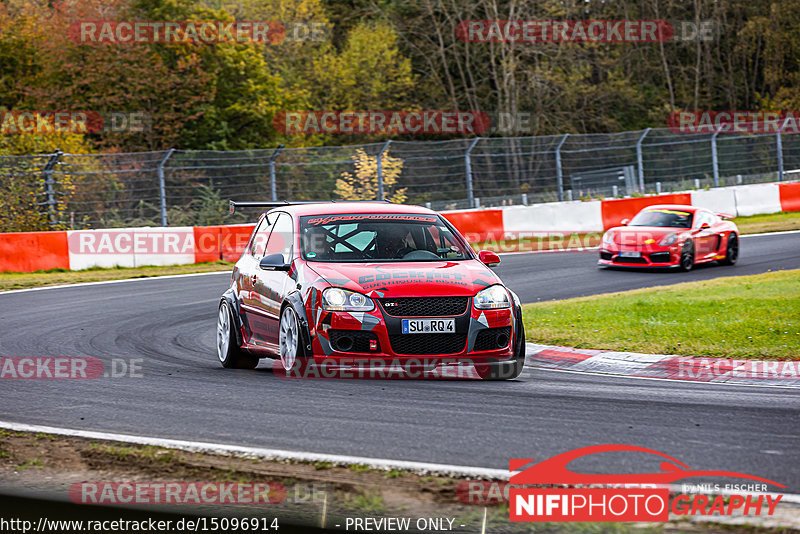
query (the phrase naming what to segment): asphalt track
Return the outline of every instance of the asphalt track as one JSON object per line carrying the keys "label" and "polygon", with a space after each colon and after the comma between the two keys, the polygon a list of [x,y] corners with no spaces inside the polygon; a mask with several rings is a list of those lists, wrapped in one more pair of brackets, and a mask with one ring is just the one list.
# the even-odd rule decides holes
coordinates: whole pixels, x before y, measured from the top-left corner
{"label": "asphalt track", "polygon": [[[224,370],[216,360],[213,341],[217,299],[229,282],[226,273],[201,276],[153,279],[0,294],[0,356],[91,356],[103,359],[141,359],[142,377],[88,380],[0,380],[0,420],[60,427],[311,452],[505,469],[510,458],[546,458],[574,448],[605,443],[623,443],[647,447],[666,453],[696,469],[747,472],[786,484],[790,493],[800,493],[800,390],[619,378],[597,375],[526,369],[519,380],[497,383],[442,381],[293,380],[278,379],[265,364],[255,371]],[[690,273],[603,272],[595,267],[595,253],[561,253],[505,256],[498,272],[526,301],[563,297],[779,269],[800,268],[800,233],[744,239],[741,263],[735,267],[709,267]],[[624,473],[658,471],[658,461],[641,454],[610,453],[573,463],[575,470]]]}

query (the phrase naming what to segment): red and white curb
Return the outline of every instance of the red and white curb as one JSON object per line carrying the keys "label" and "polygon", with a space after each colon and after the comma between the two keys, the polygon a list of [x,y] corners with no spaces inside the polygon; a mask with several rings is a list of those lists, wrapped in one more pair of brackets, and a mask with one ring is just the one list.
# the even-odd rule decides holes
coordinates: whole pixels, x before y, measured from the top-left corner
{"label": "red and white curb", "polygon": [[692,357],[570,348],[527,343],[526,366],[550,369],[597,373],[640,378],[655,378],[701,382],[792,387],[800,387],[800,361],[781,361],[739,360],[719,358]]}

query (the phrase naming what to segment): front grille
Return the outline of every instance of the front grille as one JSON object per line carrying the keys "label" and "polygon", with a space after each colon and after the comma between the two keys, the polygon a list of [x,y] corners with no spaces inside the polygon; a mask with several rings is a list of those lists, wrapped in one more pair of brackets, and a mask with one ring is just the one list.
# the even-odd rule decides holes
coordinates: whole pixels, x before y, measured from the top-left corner
{"label": "front grille", "polygon": [[613,256],[612,252],[602,251],[600,253],[600,258],[603,260],[611,260]]}
{"label": "front grille", "polygon": [[651,253],[649,256],[651,262],[656,263],[665,263],[670,261],[670,252],[658,252],[656,253]]}
{"label": "front grille", "polygon": [[458,316],[465,313],[469,304],[469,297],[406,297],[402,298],[390,298],[378,299],[387,315],[402,317],[429,317]]}
{"label": "front grille", "polygon": [[637,257],[620,257],[618,256],[614,258],[614,263],[630,263],[645,264],[648,262],[644,258],[640,257],[636,258]]}
{"label": "front grille", "polygon": [[454,354],[462,352],[465,347],[467,336],[466,334],[398,334],[389,336],[391,346],[394,353],[405,355],[425,355]]}
{"label": "front grille", "polygon": [[473,350],[478,351],[496,350],[497,349],[506,347],[508,344],[510,339],[511,327],[502,327],[498,328],[491,328],[482,330],[478,333]]}
{"label": "front grille", "polygon": [[[377,336],[374,332],[354,330],[341,330],[333,329],[328,331],[328,334],[331,345],[334,349],[341,352],[362,353],[372,353],[381,351]],[[373,339],[376,343],[376,349],[370,351],[369,343]]]}

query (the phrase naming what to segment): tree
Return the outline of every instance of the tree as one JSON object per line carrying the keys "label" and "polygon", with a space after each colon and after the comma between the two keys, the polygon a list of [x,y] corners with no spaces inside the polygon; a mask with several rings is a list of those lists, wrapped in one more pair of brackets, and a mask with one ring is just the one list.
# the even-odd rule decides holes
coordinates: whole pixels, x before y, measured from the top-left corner
{"label": "tree", "polygon": [[[336,195],[343,200],[374,200],[378,198],[378,187],[377,158],[367,155],[363,149],[357,148],[353,160],[355,169],[353,174],[344,171],[336,182]],[[382,157],[382,169],[384,193],[384,197],[393,203],[402,203],[407,199],[406,188],[397,189],[397,179],[403,171],[403,161],[399,158],[391,158],[386,150]]]}

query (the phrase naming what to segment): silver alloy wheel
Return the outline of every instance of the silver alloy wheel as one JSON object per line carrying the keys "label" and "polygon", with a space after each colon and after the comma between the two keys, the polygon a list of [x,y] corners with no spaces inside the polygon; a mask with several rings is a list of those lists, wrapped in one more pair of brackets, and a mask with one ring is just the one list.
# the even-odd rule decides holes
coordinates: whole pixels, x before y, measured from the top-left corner
{"label": "silver alloy wheel", "polygon": [[284,370],[289,371],[295,364],[297,355],[299,336],[299,331],[297,319],[291,306],[287,306],[283,311],[280,323],[279,345],[280,347],[280,357]]}
{"label": "silver alloy wheel", "polygon": [[219,309],[217,329],[217,350],[219,360],[224,363],[228,353],[231,334],[230,329],[230,315],[228,312],[228,305],[223,303]]}

